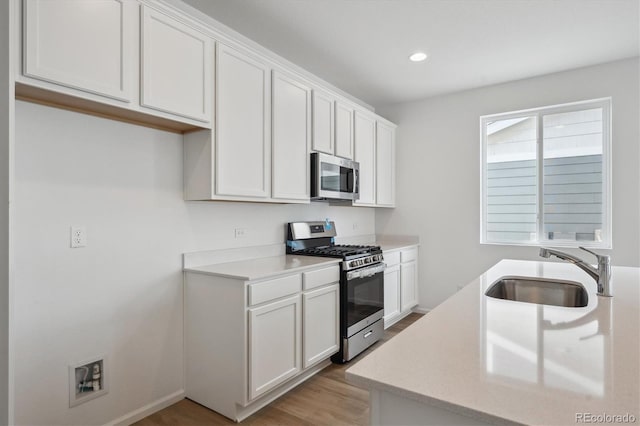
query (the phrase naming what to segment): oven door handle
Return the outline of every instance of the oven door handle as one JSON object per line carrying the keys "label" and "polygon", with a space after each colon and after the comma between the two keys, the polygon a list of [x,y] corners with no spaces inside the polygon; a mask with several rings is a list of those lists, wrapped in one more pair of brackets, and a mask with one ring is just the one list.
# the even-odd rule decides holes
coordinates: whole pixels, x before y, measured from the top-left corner
{"label": "oven door handle", "polygon": [[380,264],[373,266],[357,270],[347,272],[347,281],[359,278],[364,278],[369,277],[382,272],[386,269],[386,263],[380,263]]}

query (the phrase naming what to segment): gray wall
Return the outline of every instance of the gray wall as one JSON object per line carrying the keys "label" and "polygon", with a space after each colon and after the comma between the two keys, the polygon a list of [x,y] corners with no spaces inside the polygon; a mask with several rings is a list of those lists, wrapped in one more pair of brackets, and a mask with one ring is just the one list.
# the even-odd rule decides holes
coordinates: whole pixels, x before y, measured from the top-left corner
{"label": "gray wall", "polygon": [[397,136],[397,209],[376,210],[376,228],[378,233],[418,234],[421,240],[419,281],[420,307],[433,308],[455,292],[459,286],[464,285],[503,258],[539,260],[536,247],[480,244],[480,116],[611,96],[613,116],[612,136],[613,194],[613,251],[602,250],[612,256],[614,265],[640,266],[640,151],[639,110],[640,72],[638,58],[630,59],[432,98],[426,100],[383,107],[376,110],[399,125]]}

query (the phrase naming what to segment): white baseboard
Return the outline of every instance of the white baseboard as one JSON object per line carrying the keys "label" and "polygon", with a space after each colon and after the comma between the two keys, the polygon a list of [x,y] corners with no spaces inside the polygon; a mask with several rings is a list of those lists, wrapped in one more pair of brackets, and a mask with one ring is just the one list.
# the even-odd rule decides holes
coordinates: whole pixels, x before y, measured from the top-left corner
{"label": "white baseboard", "polygon": [[417,306],[412,309],[413,312],[421,314],[426,314],[430,312],[431,310],[432,309],[421,307],[422,306]]}
{"label": "white baseboard", "polygon": [[146,405],[138,409],[124,415],[106,424],[105,426],[124,426],[129,425],[138,421],[177,402],[185,398],[185,390],[183,389]]}

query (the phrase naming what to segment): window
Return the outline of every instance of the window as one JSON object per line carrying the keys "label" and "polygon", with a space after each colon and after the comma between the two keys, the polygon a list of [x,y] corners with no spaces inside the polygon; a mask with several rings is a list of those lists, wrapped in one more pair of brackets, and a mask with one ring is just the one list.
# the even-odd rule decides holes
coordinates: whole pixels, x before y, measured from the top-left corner
{"label": "window", "polygon": [[611,191],[610,142],[611,98],[588,101],[481,117],[482,162],[481,219],[481,243],[566,246],[571,247],[583,246],[603,248],[611,248]]}

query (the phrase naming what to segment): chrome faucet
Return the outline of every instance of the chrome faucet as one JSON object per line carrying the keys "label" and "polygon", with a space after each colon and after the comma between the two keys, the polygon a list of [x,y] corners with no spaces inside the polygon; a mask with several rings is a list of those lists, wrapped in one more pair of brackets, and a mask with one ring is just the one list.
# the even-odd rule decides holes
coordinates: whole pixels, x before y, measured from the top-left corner
{"label": "chrome faucet", "polygon": [[578,247],[581,249],[593,255],[597,258],[598,264],[597,268],[595,268],[581,259],[570,254],[547,248],[541,248],[539,254],[541,257],[548,258],[552,255],[560,259],[572,263],[583,270],[595,280],[597,284],[597,294],[601,296],[611,297],[611,265],[610,256],[606,255],[600,255],[589,250],[583,247]]}

